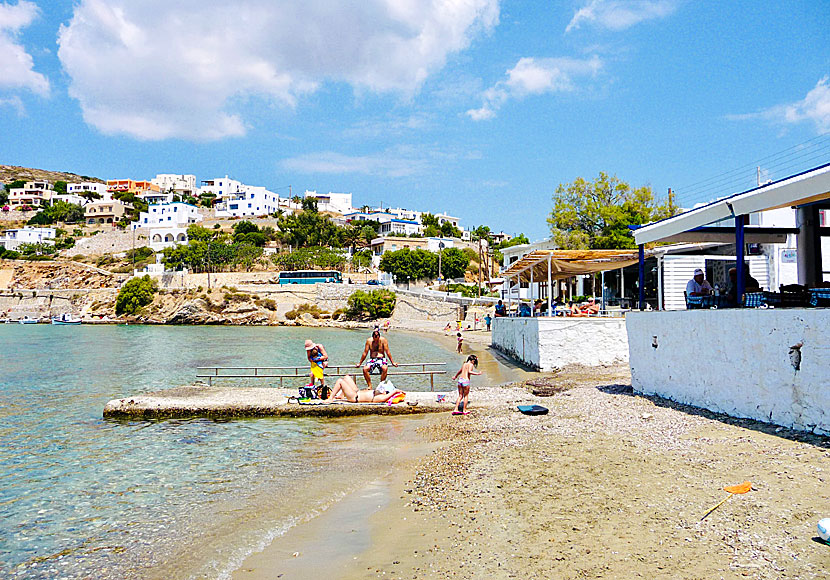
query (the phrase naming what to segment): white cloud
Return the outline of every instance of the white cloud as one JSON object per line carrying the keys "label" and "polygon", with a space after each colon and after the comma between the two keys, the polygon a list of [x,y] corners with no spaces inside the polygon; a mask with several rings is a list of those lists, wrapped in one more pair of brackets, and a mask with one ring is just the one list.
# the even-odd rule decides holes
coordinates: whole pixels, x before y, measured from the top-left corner
{"label": "white cloud", "polygon": [[830,132],[830,77],[826,76],[819,80],[814,88],[808,92],[804,99],[793,103],[777,105],[756,113],[739,114],[726,116],[731,120],[749,120],[762,119],[781,124],[795,124],[803,122],[813,122],[818,133]]}
{"label": "white cloud", "polygon": [[566,28],[566,33],[578,28],[584,23],[612,30],[624,30],[646,20],[661,18],[670,15],[676,8],[675,1],[671,0],[591,0],[578,10]]}
{"label": "white cloud", "polygon": [[14,95],[8,98],[0,98],[0,107],[9,107],[13,109],[17,112],[18,116],[21,117],[25,115],[25,108],[22,101],[19,96]]}
{"label": "white cloud", "polygon": [[0,90],[14,90],[25,89],[44,96],[49,93],[49,82],[45,76],[34,71],[34,63],[32,58],[18,41],[16,37],[20,30],[30,25],[39,15],[38,7],[34,3],[24,0],[20,0],[16,5],[4,3],[0,4]]}
{"label": "white cloud", "polygon": [[352,156],[330,151],[311,153],[283,160],[280,165],[286,170],[309,174],[319,173],[346,174],[353,173],[394,178],[399,177],[405,177],[424,172],[429,162],[422,157],[405,150],[392,150],[376,155]]}
{"label": "white cloud", "polygon": [[586,59],[564,58],[521,58],[515,66],[507,72],[507,79],[497,83],[483,93],[483,103],[481,108],[468,110],[466,114],[476,121],[491,119],[501,107],[510,99],[520,99],[530,95],[537,95],[549,93],[573,92],[577,87],[575,79],[594,76],[602,69],[603,64],[599,57],[595,56]]}
{"label": "white cloud", "polygon": [[493,28],[498,22],[499,0],[449,0],[427,3],[410,0],[365,0],[361,2],[334,3],[329,0],[238,0],[233,3],[215,0],[80,0],[70,23],[60,29],[58,56],[71,79],[70,94],[80,102],[86,122],[108,134],[124,134],[143,139],[178,138],[208,140],[244,134],[247,124],[239,108],[248,98],[263,98],[291,108],[325,82],[345,82],[362,91],[415,93],[429,75],[443,67],[449,54],[464,50],[479,31]]}

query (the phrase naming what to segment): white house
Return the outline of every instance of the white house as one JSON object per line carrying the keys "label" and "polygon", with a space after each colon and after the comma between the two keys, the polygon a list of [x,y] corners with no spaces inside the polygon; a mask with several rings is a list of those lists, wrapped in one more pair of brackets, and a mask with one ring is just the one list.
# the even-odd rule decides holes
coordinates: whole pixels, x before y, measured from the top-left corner
{"label": "white house", "polygon": [[191,224],[197,223],[203,219],[196,206],[180,202],[150,205],[148,211],[140,213],[139,220],[130,224],[133,230],[140,228],[179,227],[186,227]]}
{"label": "white house", "polygon": [[330,192],[326,194],[319,193],[315,191],[306,190],[304,194],[304,198],[312,198],[318,200],[318,211],[327,211],[336,212],[344,215],[353,212],[352,201],[352,193],[336,193]]}
{"label": "white house", "polygon": [[101,200],[108,201],[111,199],[111,193],[107,191],[107,187],[105,183],[89,182],[82,182],[78,183],[67,183],[67,194],[72,195],[81,196],[86,193],[93,193],[99,195]]}
{"label": "white house", "polygon": [[422,230],[421,226],[418,222],[399,219],[391,219],[387,221],[380,222],[380,227],[378,232],[380,236],[387,236],[391,234],[411,236],[413,234],[420,234]]}
{"label": "white house", "polygon": [[151,228],[148,237],[150,247],[155,251],[160,251],[165,248],[188,243],[188,239],[186,227],[176,227]]}
{"label": "white house", "polygon": [[162,192],[172,192],[183,197],[193,196],[197,191],[196,179],[195,175],[185,174],[187,175],[171,174],[158,174],[156,177],[150,180],[152,184],[158,185]]}
{"label": "white house", "polygon": [[50,244],[54,244],[54,240],[56,236],[56,230],[52,228],[32,227],[26,226],[20,229],[14,229],[6,230],[0,240],[0,244],[7,250],[17,250],[21,244],[35,244],[39,243]]}
{"label": "white house", "polygon": [[83,206],[91,201],[84,197],[79,196],[81,195],[66,193],[68,194],[53,194],[51,201],[51,203],[55,203],[57,201],[63,201],[71,204]]}
{"label": "white house", "polygon": [[288,205],[287,200],[281,200],[278,195],[261,186],[250,186],[226,177],[204,181],[200,190],[201,194],[212,193],[217,197],[217,202],[214,207],[216,217],[253,217],[267,215],[277,212],[280,208]]}

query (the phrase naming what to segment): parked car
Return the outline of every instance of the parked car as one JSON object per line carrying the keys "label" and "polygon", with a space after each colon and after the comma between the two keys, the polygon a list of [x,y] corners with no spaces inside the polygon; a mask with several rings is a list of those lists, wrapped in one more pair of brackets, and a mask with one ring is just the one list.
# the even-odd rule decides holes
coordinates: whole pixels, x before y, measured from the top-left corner
{"label": "parked car", "polygon": [[378,280],[374,279],[370,279],[367,283],[369,285],[380,285],[380,283]]}

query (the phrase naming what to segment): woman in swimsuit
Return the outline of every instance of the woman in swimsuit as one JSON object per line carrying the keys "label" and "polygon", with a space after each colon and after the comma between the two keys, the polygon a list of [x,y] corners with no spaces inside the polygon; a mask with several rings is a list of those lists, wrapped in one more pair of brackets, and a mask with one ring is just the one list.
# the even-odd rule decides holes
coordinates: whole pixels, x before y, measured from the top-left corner
{"label": "woman in swimsuit", "polygon": [[350,375],[347,374],[337,380],[327,400],[342,399],[352,402],[358,402],[383,403],[403,393],[402,391],[396,391],[386,394],[379,394],[371,389],[358,389],[354,380]]}

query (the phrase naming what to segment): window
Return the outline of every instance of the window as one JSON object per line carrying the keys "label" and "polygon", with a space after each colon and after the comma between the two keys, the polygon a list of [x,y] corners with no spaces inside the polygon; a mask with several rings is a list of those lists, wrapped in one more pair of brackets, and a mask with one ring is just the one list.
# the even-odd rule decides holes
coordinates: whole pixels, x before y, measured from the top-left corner
{"label": "window", "polygon": [[229,206],[231,210],[237,210],[238,208],[238,204],[230,204],[230,206]]}

